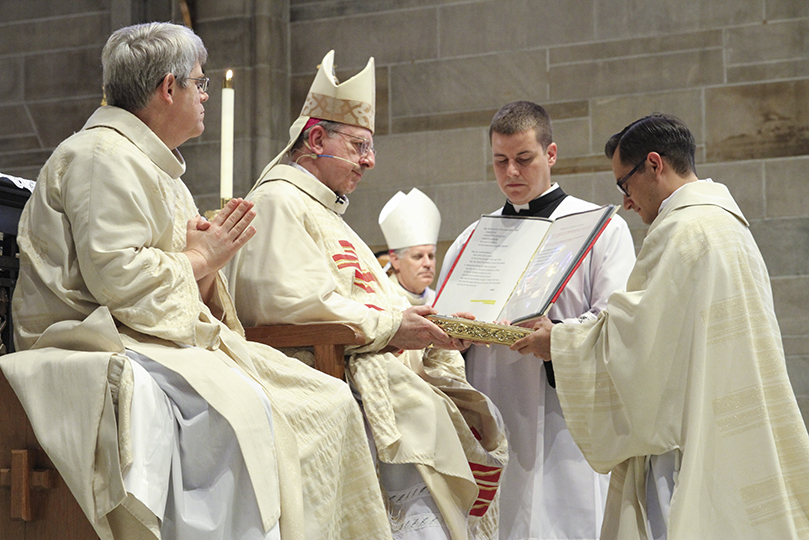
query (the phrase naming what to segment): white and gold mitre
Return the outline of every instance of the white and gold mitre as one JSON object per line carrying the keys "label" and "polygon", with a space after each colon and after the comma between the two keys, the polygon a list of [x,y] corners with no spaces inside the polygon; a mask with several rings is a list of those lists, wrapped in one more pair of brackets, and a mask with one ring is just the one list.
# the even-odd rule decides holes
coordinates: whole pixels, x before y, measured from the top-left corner
{"label": "white and gold mitre", "polygon": [[415,187],[406,195],[400,191],[395,194],[385,205],[379,214],[379,224],[390,250],[421,245],[436,245],[441,222],[440,212],[434,202],[425,194]]}
{"label": "white and gold mitre", "polygon": [[374,57],[370,58],[365,68],[353,77],[342,83],[338,83],[333,66],[334,53],[332,49],[323,59],[313,82],[306,97],[300,116],[325,120],[362,127],[374,132],[375,112],[375,78]]}
{"label": "white and gold mitre", "polygon": [[327,120],[367,128],[373,133],[375,124],[375,66],[373,57],[369,58],[367,65],[364,69],[343,83],[339,83],[334,71],[334,50],[330,50],[323,58],[308,93],[303,107],[299,116],[291,126],[289,132],[289,140],[285,148],[266,166],[254,188],[260,184],[268,172],[290,149],[307,126],[310,119]]}

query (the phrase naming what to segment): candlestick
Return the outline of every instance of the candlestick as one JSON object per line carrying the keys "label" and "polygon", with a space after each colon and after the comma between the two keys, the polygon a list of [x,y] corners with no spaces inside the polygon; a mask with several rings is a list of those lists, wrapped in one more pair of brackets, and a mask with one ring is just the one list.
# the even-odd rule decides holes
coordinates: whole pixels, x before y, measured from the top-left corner
{"label": "candlestick", "polygon": [[233,161],[234,129],[234,107],[235,95],[232,78],[234,73],[229,69],[223,81],[222,95],[221,138],[220,186],[221,208],[233,197]]}

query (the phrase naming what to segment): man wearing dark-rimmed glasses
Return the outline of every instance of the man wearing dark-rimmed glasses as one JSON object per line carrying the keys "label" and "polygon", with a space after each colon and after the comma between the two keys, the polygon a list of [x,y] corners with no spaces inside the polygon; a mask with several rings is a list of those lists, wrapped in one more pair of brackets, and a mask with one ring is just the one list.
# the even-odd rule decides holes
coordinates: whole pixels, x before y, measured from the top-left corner
{"label": "man wearing dark-rimmed glasses", "polygon": [[637,172],[646,161],[646,157],[645,157],[635,165],[628,173],[617,180],[616,183],[618,189],[621,193],[627,197],[631,197],[626,187],[626,184],[632,175]]}
{"label": "man wearing dark-rimmed glasses", "polygon": [[747,221],[726,186],[696,177],[694,136],[678,118],[657,113],[638,120],[610,138],[605,149],[620,187],[628,188],[623,207],[637,211],[649,228],[625,292],[615,292],[595,322],[579,325],[554,325],[546,318],[535,325],[536,332],[514,344],[512,348],[553,361],[562,408],[574,438],[595,470],[612,473],[601,538],[701,538],[743,540],[805,538],[809,514],[805,483],[809,470],[809,454],[809,438],[790,383],[767,270]]}

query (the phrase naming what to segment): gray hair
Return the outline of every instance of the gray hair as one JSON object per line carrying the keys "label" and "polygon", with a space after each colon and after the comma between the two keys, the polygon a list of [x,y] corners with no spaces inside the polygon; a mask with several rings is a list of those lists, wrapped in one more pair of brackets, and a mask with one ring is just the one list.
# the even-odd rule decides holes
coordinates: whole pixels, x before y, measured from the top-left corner
{"label": "gray hair", "polygon": [[[396,255],[400,259],[404,258],[409,254],[410,250],[419,246],[413,245],[415,246],[409,246],[401,248],[393,249],[389,249],[388,252],[389,254],[392,253]],[[433,244],[429,244],[436,248],[438,247]]]}
{"label": "gray hair", "polygon": [[102,52],[103,82],[104,91],[107,103],[133,112],[141,109],[147,106],[155,90],[168,74],[173,74],[181,87],[185,87],[189,76],[196,63],[205,64],[208,53],[201,39],[190,28],[172,23],[151,22],[122,28],[114,32],[108,40]]}
{"label": "gray hair", "polygon": [[289,151],[290,155],[299,150],[303,150],[304,144],[308,139],[310,133],[313,128],[320,125],[330,136],[334,133],[338,131],[340,127],[345,125],[341,123],[327,120],[321,120],[319,121],[303,131],[299,136]]}

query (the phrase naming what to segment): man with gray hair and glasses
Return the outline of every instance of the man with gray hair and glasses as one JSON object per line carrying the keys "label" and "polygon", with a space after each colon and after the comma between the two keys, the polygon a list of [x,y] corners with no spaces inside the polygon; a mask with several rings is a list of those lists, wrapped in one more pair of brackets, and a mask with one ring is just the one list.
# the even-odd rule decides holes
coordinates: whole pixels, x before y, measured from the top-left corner
{"label": "man with gray hair and glasses", "polygon": [[266,168],[247,197],[257,205],[256,238],[233,258],[226,271],[239,316],[249,325],[342,322],[352,324],[362,331],[366,342],[346,349],[346,376],[361,403],[369,429],[372,450],[378,461],[379,480],[386,496],[394,539],[399,540],[493,540],[497,539],[497,490],[507,451],[505,439],[494,405],[465,381],[462,358],[455,348],[462,347],[424,316],[435,311],[429,306],[411,306],[394,289],[368,246],[343,219],[349,199],[366,172],[375,166],[373,139],[376,88],[373,57],[359,73],[341,83],[334,74],[334,51],[328,52],[320,64],[298,119],[291,125],[288,145]]}
{"label": "man with gray hair and glasses", "polygon": [[294,538],[390,538],[390,531],[358,406],[345,385],[263,345],[247,342],[219,269],[255,235],[253,203],[234,198],[210,223],[200,216],[181,177],[186,165],[177,146],[202,133],[208,80],[202,70],[208,54],[200,38],[187,28],[168,23],[151,23],[119,29],[109,39],[101,55],[107,104],[95,111],[83,128],[60,145],[43,168],[19,225],[20,275],[13,302],[17,354],[4,357],[0,365],[22,401],[40,441],[101,538],[287,539]]}

